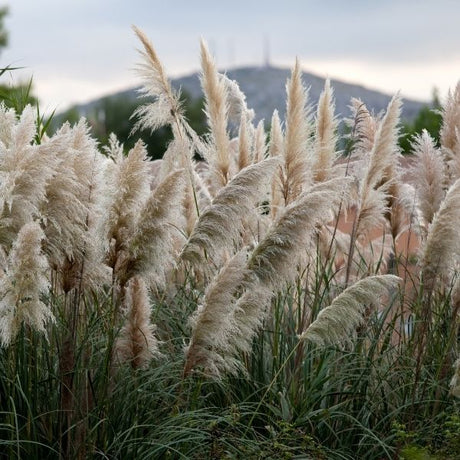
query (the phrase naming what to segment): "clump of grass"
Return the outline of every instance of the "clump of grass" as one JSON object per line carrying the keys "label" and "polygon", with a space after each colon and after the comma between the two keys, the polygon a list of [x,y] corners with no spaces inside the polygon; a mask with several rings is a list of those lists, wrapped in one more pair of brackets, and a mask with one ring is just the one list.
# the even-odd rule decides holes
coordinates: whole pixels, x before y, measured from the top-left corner
{"label": "clump of grass", "polygon": [[[297,61],[287,86],[287,114],[284,123],[273,113],[269,143],[262,123],[254,126],[254,116],[237,84],[218,72],[205,43],[201,43],[202,80],[210,133],[201,139],[188,124],[156,51],[144,33],[134,28],[143,48],[139,68],[144,95],[154,98],[136,113],[138,129],[171,125],[174,138],[157,169],[152,167],[141,142],[127,153],[113,135],[107,147],[98,147],[83,120],[72,126],[66,124],[53,135],[44,137],[29,106],[21,114],[0,105],[0,341],[0,446],[9,458],[238,458],[394,458],[412,447],[451,452],[452,436],[437,437],[435,427],[445,427],[458,417],[458,313],[459,309],[457,176],[459,89],[450,94],[443,109],[444,120],[440,152],[425,133],[413,140],[414,153],[420,158],[415,213],[403,203],[408,200],[398,167],[399,96],[392,99],[383,117],[373,117],[361,101],[352,101],[351,157],[342,165],[337,148],[340,138],[331,88],[327,82],[313,118]],[[419,216],[422,232],[419,267],[408,266],[395,249],[406,222]],[[342,225],[344,212],[354,216],[350,232]],[[192,158],[197,150],[205,159],[198,165]],[[406,278],[381,273],[392,262],[391,271]],[[377,242],[368,236],[378,230],[383,238]],[[445,178],[451,185],[447,193],[439,182]],[[232,125],[239,138],[232,138]]]}

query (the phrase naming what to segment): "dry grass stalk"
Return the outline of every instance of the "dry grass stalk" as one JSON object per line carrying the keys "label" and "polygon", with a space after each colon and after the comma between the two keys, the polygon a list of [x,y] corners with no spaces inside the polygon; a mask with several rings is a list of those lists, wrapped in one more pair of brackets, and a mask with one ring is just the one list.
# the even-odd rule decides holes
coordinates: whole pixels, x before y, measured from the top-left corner
{"label": "dry grass stalk", "polygon": [[454,364],[453,366],[454,374],[452,378],[449,387],[450,385],[450,393],[454,396],[458,398],[460,398],[460,359],[458,359]]}

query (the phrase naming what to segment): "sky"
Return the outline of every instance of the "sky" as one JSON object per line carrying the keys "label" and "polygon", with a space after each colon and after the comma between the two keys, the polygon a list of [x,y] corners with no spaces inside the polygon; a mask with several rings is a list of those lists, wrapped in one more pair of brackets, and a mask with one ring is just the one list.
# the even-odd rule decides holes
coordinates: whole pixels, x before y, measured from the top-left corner
{"label": "sky", "polygon": [[72,104],[85,102],[113,92],[137,86],[140,80],[133,69],[139,61],[138,43],[131,28],[133,24],[142,29],[151,40],[168,74],[173,77],[187,74],[199,69],[199,43],[201,37],[207,41],[220,69],[249,65],[262,65],[267,48],[271,65],[292,67],[297,56],[304,70],[320,75],[359,84],[391,94],[399,91],[406,97],[429,101],[435,86],[444,97],[460,78],[460,0],[266,0],[262,1],[242,0],[19,0],[0,1],[10,8],[5,23],[9,36],[9,45],[0,55],[0,68],[8,65],[24,68],[2,76],[2,83],[33,78],[34,93],[39,97],[42,110],[63,110]]}

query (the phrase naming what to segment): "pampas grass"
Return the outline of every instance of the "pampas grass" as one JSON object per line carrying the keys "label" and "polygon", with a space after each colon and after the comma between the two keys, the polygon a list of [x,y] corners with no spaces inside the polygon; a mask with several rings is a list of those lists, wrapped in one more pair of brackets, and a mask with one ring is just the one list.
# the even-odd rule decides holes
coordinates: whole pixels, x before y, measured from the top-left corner
{"label": "pampas grass", "polygon": [[440,132],[440,141],[443,152],[445,154],[448,170],[449,181],[451,185],[456,179],[460,177],[460,140],[459,136],[460,126],[460,82],[458,82],[454,91],[449,91],[446,101],[442,109],[443,120]]}
{"label": "pampas grass", "polygon": [[251,148],[249,131],[248,122],[247,116],[243,114],[241,118],[239,129],[238,144],[238,171],[240,171],[246,167],[250,164]]}
{"label": "pampas grass", "polygon": [[241,239],[240,233],[243,223],[242,219],[252,212],[256,203],[264,198],[264,184],[270,179],[278,163],[278,159],[267,159],[262,162],[249,166],[238,173],[227,186],[222,189],[213,200],[210,206],[203,211],[187,243],[182,251],[181,258],[200,265],[206,259],[217,264],[225,250],[232,252],[239,246]]}
{"label": "pampas grass", "polygon": [[46,191],[48,185],[56,171],[57,163],[56,152],[67,144],[57,136],[41,145],[33,145],[36,129],[34,109],[30,106],[26,106],[18,121],[14,111],[1,106],[0,110],[4,118],[2,126],[3,132],[3,138],[0,147],[0,220],[1,224],[0,241],[5,247],[9,248],[21,228],[26,224],[40,217],[41,209],[47,198]]}
{"label": "pampas grass", "polygon": [[173,90],[155,50],[151,43],[141,30],[133,25],[133,30],[141,42],[144,48],[140,53],[142,60],[137,69],[143,81],[141,92],[144,96],[149,96],[154,98],[155,102],[142,106],[132,115],[139,119],[134,129],[150,128],[154,130],[171,123],[175,121],[177,130],[181,131],[179,119],[180,120],[182,116],[182,111],[179,99],[179,94]]}
{"label": "pampas grass", "polygon": [[419,209],[421,214],[422,224],[425,234],[432,221],[445,195],[444,187],[445,181],[445,166],[441,153],[436,147],[434,141],[425,129],[421,134],[415,137],[412,142],[412,149],[418,160],[416,164],[413,168],[413,172],[416,183],[416,191]]}
{"label": "pampas grass", "polygon": [[201,82],[205,98],[205,110],[208,117],[210,129],[210,139],[211,145],[209,148],[211,152],[207,159],[211,168],[211,181],[213,185],[217,190],[228,183],[232,174],[230,170],[231,163],[229,153],[229,135],[227,129],[229,105],[226,81],[219,77],[215,64],[206,45],[202,40],[201,45],[201,59],[202,69]]}
{"label": "pampas grass", "polygon": [[317,185],[312,187],[292,203],[285,208],[283,212],[274,222],[261,242],[257,245],[248,262],[248,266],[254,275],[260,282],[273,290],[280,289],[286,281],[291,281],[296,274],[297,264],[303,256],[303,250],[305,251],[317,225],[326,223],[333,217],[333,213],[342,201],[347,199],[352,180],[348,178],[341,178]]}
{"label": "pampas grass", "polygon": [[211,282],[206,290],[203,304],[198,309],[191,318],[192,330],[190,342],[186,349],[186,359],[184,367],[184,376],[197,366],[203,367],[209,375],[220,376],[222,371],[231,368],[229,356],[222,356],[218,352],[229,347],[227,343],[236,330],[233,321],[233,316],[235,308],[236,295],[247,275],[247,270],[245,266],[247,255],[246,251],[241,251],[229,260]]}
{"label": "pampas grass", "polygon": [[370,306],[375,304],[379,297],[391,288],[396,286],[401,280],[400,278],[392,275],[381,275],[379,276],[372,276],[359,281],[346,289],[334,299],[330,305],[321,310],[315,321],[304,331],[300,334],[299,339],[312,341],[320,345],[334,344],[338,344],[350,341],[358,326],[362,323],[365,310]]}
{"label": "pampas grass", "polygon": [[325,87],[319,98],[317,113],[313,163],[313,177],[315,182],[321,182],[331,178],[332,168],[336,159],[337,154],[335,148],[336,148],[337,138],[336,132],[337,128],[337,121],[334,114],[335,106],[333,99],[333,92],[329,80],[326,80]]}
{"label": "pampas grass", "polygon": [[[272,117],[271,124],[271,128],[269,146],[268,152],[270,157],[282,157],[283,153],[284,139],[280,119],[277,111],[275,110]],[[270,206],[270,214],[272,218],[276,217],[279,208],[284,204],[283,193],[283,180],[284,174],[282,164],[278,168],[276,173],[273,178],[272,182]]]}
{"label": "pampas grass", "polygon": [[116,275],[122,285],[131,278],[138,275],[149,278],[162,287],[166,271],[173,266],[174,235],[179,235],[177,228],[179,217],[181,213],[181,203],[183,199],[184,183],[184,173],[182,169],[171,173],[156,188],[145,203],[138,217],[136,229],[128,243],[128,249],[126,257],[116,269]]}
{"label": "pampas grass", "polygon": [[307,107],[307,93],[303,85],[301,77],[302,73],[300,68],[300,64],[297,60],[291,74],[291,78],[287,84],[287,112],[285,137],[282,187],[285,204],[286,205],[295,200],[310,183],[310,173],[311,161],[309,149],[309,136],[311,132],[310,111]]}
{"label": "pampas grass", "polygon": [[[153,46],[141,31],[134,29],[142,44],[140,72],[144,94],[155,99],[137,112],[139,128],[171,125],[173,138],[162,159],[151,163],[141,142],[128,151],[111,135],[107,146],[97,145],[84,119],[45,137],[30,107],[19,114],[0,106],[0,341],[0,443],[8,458],[94,457],[121,458],[213,457],[283,458],[293,456],[317,458],[393,458],[404,454],[405,440],[425,440],[430,449],[456,453],[442,436],[447,418],[457,410],[458,377],[457,348],[459,296],[458,267],[458,181],[444,195],[440,156],[426,132],[414,139],[413,147],[420,159],[418,197],[414,202],[398,169],[399,97],[393,98],[384,117],[375,117],[359,100],[353,103],[348,162],[336,162],[341,141],[329,82],[325,87],[314,119],[311,115],[298,61],[287,84],[288,100],[285,124],[273,113],[268,146],[264,124],[256,120],[236,82],[219,74],[206,46],[202,44],[202,78],[210,132],[201,138],[187,122]],[[399,257],[398,238],[414,207],[427,229],[416,267],[409,252]],[[451,95],[444,109],[443,154],[457,154],[457,96]],[[390,270],[406,277],[398,291],[398,277],[375,274]],[[455,175],[453,156],[443,170]],[[347,221],[351,211],[357,215],[353,223]]]}
{"label": "pampas grass", "polygon": [[110,247],[107,262],[112,269],[117,265],[117,260],[120,255],[120,251],[126,251],[128,242],[135,231],[137,219],[150,194],[150,187],[151,177],[149,165],[147,161],[147,152],[142,142],[138,141],[133,149],[131,149],[125,157],[123,150],[115,138],[111,138],[109,153],[113,161],[109,168],[112,192],[109,207],[107,223],[107,237]]}
{"label": "pampas grass", "polygon": [[443,202],[434,217],[431,225],[429,228],[425,243],[422,250],[420,264],[426,286],[428,290],[432,289],[434,280],[438,277],[449,274],[458,260],[460,252],[460,239],[459,237],[457,223],[460,218],[460,178],[449,189]]}
{"label": "pampas grass", "polygon": [[30,222],[21,228],[13,245],[6,267],[2,267],[4,272],[0,278],[0,339],[3,346],[9,345],[14,339],[18,333],[23,323],[41,332],[46,333],[45,325],[55,319],[48,305],[42,299],[48,293],[49,284],[46,274],[49,267],[47,260],[42,251],[41,245],[44,238],[43,232],[37,222]]}
{"label": "pampas grass", "polygon": [[135,369],[146,368],[152,359],[160,356],[158,345],[158,341],[154,334],[154,327],[150,320],[151,311],[147,288],[145,283],[141,277],[135,276],[127,283],[123,306],[125,317],[125,323],[115,344],[115,354],[119,363],[128,363]]}

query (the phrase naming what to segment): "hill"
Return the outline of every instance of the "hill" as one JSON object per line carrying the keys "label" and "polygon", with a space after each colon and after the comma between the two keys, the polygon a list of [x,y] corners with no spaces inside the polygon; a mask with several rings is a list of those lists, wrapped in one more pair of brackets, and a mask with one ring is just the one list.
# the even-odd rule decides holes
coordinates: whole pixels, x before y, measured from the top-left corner
{"label": "hill", "polygon": [[[290,75],[290,69],[271,67],[246,67],[229,70],[225,74],[230,78],[238,82],[241,89],[246,96],[249,107],[254,109],[256,114],[256,121],[261,119],[270,120],[274,109],[277,109],[283,120],[285,112],[286,97],[285,84]],[[336,114],[341,117],[346,117],[350,115],[349,106],[351,97],[359,98],[366,104],[369,109],[377,113],[385,109],[391,99],[390,95],[358,85],[348,83],[338,80],[330,80],[334,90],[336,105]],[[194,98],[198,98],[202,96],[198,72],[172,80],[173,87],[181,88]],[[304,71],[303,76],[304,85],[309,89],[310,102],[316,105],[326,79]],[[412,120],[426,103],[408,99],[403,99],[403,108],[402,119]],[[137,92],[135,88],[111,95],[109,97],[119,97],[137,98]],[[81,114],[88,114],[98,102],[98,100],[77,107]]]}

